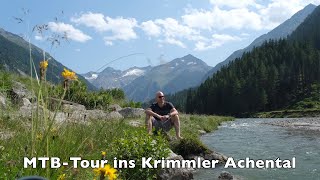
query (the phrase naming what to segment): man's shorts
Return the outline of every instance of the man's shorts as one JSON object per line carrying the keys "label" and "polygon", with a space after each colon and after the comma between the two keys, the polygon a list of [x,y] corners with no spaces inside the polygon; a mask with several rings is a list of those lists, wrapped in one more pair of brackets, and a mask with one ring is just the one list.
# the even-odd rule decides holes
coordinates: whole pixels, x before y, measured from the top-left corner
{"label": "man's shorts", "polygon": [[156,132],[157,131],[162,129],[163,131],[168,132],[174,125],[172,121],[170,120],[172,119],[168,119],[164,121],[160,121],[156,120],[153,116],[152,119],[152,126],[155,127]]}

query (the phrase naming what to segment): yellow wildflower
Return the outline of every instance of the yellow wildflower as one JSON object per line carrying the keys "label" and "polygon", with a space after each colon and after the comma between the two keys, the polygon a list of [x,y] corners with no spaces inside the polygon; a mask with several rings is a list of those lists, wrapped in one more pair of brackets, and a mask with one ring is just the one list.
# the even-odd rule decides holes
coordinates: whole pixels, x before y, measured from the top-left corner
{"label": "yellow wildflower", "polygon": [[36,135],[36,139],[41,140],[42,140],[43,137],[41,133],[39,133]]}
{"label": "yellow wildflower", "polygon": [[48,60],[44,60],[40,62],[40,68],[43,69],[47,69],[48,64]]}
{"label": "yellow wildflower", "polygon": [[108,180],[113,180],[117,178],[117,173],[116,175],[117,170],[113,168],[110,167],[110,165],[106,165],[108,166],[105,166],[106,172],[105,171],[105,176],[108,176]]}
{"label": "yellow wildflower", "polygon": [[101,174],[105,174],[104,168],[98,167],[100,168],[97,168],[93,169],[93,171],[95,175],[95,176],[99,176]]}
{"label": "yellow wildflower", "polygon": [[108,164],[103,167],[105,168],[99,167],[101,168],[95,168],[93,171],[95,175],[96,176],[103,175],[104,177],[108,177],[108,180],[113,180],[117,178],[117,173],[116,175],[117,170],[109,166],[111,165]]}
{"label": "yellow wildflower", "polygon": [[62,73],[62,77],[65,79],[72,80],[76,80],[77,78],[76,74],[75,73],[75,72],[70,71],[64,68],[64,71]]}
{"label": "yellow wildflower", "polygon": [[101,151],[101,155],[104,156],[106,156],[106,152],[105,151]]}
{"label": "yellow wildflower", "polygon": [[57,180],[65,180],[66,174],[63,174],[59,176]]}

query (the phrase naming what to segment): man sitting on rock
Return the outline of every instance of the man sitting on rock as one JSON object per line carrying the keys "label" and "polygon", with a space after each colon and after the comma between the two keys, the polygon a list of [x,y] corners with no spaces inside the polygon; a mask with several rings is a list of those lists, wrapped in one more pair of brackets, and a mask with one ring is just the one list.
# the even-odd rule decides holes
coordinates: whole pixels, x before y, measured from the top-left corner
{"label": "man sitting on rock", "polygon": [[156,131],[161,130],[165,131],[163,132],[167,132],[173,127],[171,126],[175,126],[176,136],[179,139],[183,139],[180,135],[180,122],[178,114],[178,112],[175,108],[172,103],[165,101],[164,95],[161,91],[157,91],[155,99],[157,100],[150,107],[145,110],[146,116],[146,124],[147,130],[149,134],[152,134],[152,127],[155,127]]}

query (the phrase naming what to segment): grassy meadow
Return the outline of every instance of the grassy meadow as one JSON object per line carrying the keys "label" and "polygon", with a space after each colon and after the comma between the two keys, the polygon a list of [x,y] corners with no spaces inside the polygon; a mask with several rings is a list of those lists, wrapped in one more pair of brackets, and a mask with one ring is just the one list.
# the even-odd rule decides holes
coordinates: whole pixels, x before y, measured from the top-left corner
{"label": "grassy meadow", "polygon": [[[157,169],[142,169],[139,165],[140,157],[153,157],[153,159],[160,159],[167,156],[170,148],[175,151],[179,151],[179,141],[173,140],[175,147],[163,136],[151,136],[147,135],[144,125],[144,117],[118,120],[102,119],[83,121],[73,121],[55,122],[47,109],[51,106],[49,100],[51,97],[76,101],[80,103],[86,100],[86,108],[91,109],[99,108],[107,112],[108,111],[107,104],[119,104],[123,107],[128,106],[137,107],[140,103],[128,102],[122,97],[121,92],[96,92],[82,91],[83,86],[78,81],[73,81],[69,82],[69,87],[63,88],[62,83],[59,85],[53,85],[47,82],[37,80],[1,72],[0,74],[1,82],[1,92],[6,98],[7,107],[0,110],[0,173],[1,179],[13,179],[26,176],[36,175],[46,177],[50,179],[112,179],[116,178],[123,179],[134,179],[138,178],[149,179],[155,178]],[[224,121],[232,120],[232,117],[227,117],[195,115],[180,114],[181,128],[182,135],[185,139],[181,142],[196,142],[187,148],[195,148],[191,146],[203,146],[199,139],[200,130],[209,132],[217,128],[220,123]],[[14,81],[20,82],[26,86],[29,91],[34,92],[37,99],[31,118],[21,117],[18,112],[20,107],[11,102],[8,92]],[[41,163],[37,163],[37,168],[23,168],[23,157],[59,157],[62,162],[69,162],[67,166],[63,166],[54,169],[50,168],[40,168]],[[106,159],[111,166],[109,169],[97,168],[80,168],[80,162],[76,169],[69,160],[70,157],[81,157],[81,159],[93,160]],[[135,168],[123,168],[113,169],[113,161],[115,157],[118,159],[131,159],[136,160],[136,164]],[[51,112],[55,113],[61,110],[61,103],[53,109],[50,109]],[[174,127],[170,132],[170,136],[174,137]],[[104,176],[100,173],[106,173],[108,171],[109,175]],[[131,126],[133,121],[137,126]],[[72,86],[76,83],[76,87]],[[49,162],[45,165],[49,166]]]}

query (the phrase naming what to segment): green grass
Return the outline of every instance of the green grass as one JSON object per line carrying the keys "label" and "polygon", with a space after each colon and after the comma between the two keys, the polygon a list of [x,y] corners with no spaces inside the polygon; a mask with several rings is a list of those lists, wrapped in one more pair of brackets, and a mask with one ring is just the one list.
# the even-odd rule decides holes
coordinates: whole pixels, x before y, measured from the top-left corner
{"label": "green grass", "polygon": [[[23,167],[23,157],[59,157],[61,161],[68,162],[69,157],[80,157],[84,159],[92,160],[101,159],[101,151],[107,151],[107,157],[111,162],[115,156],[136,159],[148,155],[155,157],[166,156],[167,151],[163,148],[169,148],[169,144],[162,136],[149,136],[144,126],[144,117],[135,119],[111,120],[104,119],[92,120],[82,123],[69,122],[57,123],[48,117],[48,113],[44,114],[36,115],[37,108],[34,109],[34,116],[30,119],[21,118],[18,114],[18,107],[12,105],[7,97],[8,107],[0,110],[0,177],[3,179],[13,179],[25,176],[36,175],[43,176],[52,179],[58,179],[60,175],[65,174],[65,179],[92,179],[95,177],[92,168],[83,169],[81,168],[74,168],[70,165],[55,169],[47,168],[43,169],[39,167],[34,169],[30,167],[26,168]],[[185,139],[181,141],[175,141],[170,145],[173,150],[184,155],[196,151],[206,151],[207,149],[199,139],[200,131],[210,132],[216,129],[221,122],[231,120],[231,117],[192,115],[180,114],[181,128],[181,134]],[[31,84],[30,78],[13,75],[8,76],[0,73],[0,78],[4,79],[1,90],[2,94],[6,94],[7,90],[11,88],[13,81],[18,81],[25,85],[29,91],[32,89],[39,101],[44,101],[37,106],[43,106],[48,107],[47,98],[51,96],[45,92],[48,87],[54,85],[47,83],[41,84],[41,89],[36,80],[32,80]],[[155,170],[137,168],[133,169],[123,170],[119,173],[121,179],[129,179],[135,177],[143,177],[147,179],[154,177]],[[139,127],[133,127],[129,125],[129,121],[138,121],[142,125]],[[170,136],[175,136],[174,127],[170,132]],[[118,100],[118,104],[126,104],[124,100]],[[138,105],[133,102],[126,103],[131,104]],[[54,112],[58,109],[49,109]],[[120,151],[124,149],[129,149],[126,151]],[[158,144],[154,145],[154,140]]]}
{"label": "green grass", "polygon": [[[0,131],[14,133],[13,137],[7,140],[0,141],[3,148],[0,152],[0,173],[4,179],[13,179],[17,176],[37,175],[48,176],[52,179],[57,179],[59,175],[66,174],[67,179],[93,179],[94,176],[91,168],[87,169],[75,169],[70,166],[64,167],[57,169],[49,169],[49,173],[44,169],[39,168],[35,169],[28,168],[26,169],[23,168],[23,157],[41,157],[46,156],[46,135],[49,139],[49,157],[59,157],[62,161],[67,161],[69,157],[81,157],[84,159],[101,159],[101,151],[105,151],[109,154],[115,154],[110,146],[112,143],[124,137],[129,143],[133,137],[125,136],[123,132],[127,131],[131,132],[142,128],[141,136],[147,137],[146,131],[144,127],[132,127],[127,124],[132,120],[144,122],[143,118],[137,119],[111,120],[99,120],[91,121],[85,124],[77,123],[66,123],[54,125],[49,131],[42,130],[37,130],[36,134],[34,151],[33,156],[31,150],[31,134],[30,129],[31,121],[26,119],[14,119],[12,115],[4,115],[0,117]],[[185,138],[182,145],[186,149],[193,150],[196,148],[202,148],[202,143],[198,140],[199,130],[203,130],[210,131],[215,129],[222,121],[231,120],[231,118],[227,118],[214,116],[181,115],[181,126],[182,134]],[[195,143],[190,145],[190,140]],[[174,134],[174,128],[170,133]]]}
{"label": "green grass", "polygon": [[282,110],[278,110],[266,112],[260,112],[252,115],[252,117],[267,118],[281,118],[286,117],[290,118],[303,117],[312,117],[319,116],[320,114],[320,84],[315,84],[310,88],[312,89],[310,94],[305,98],[296,102]]}

